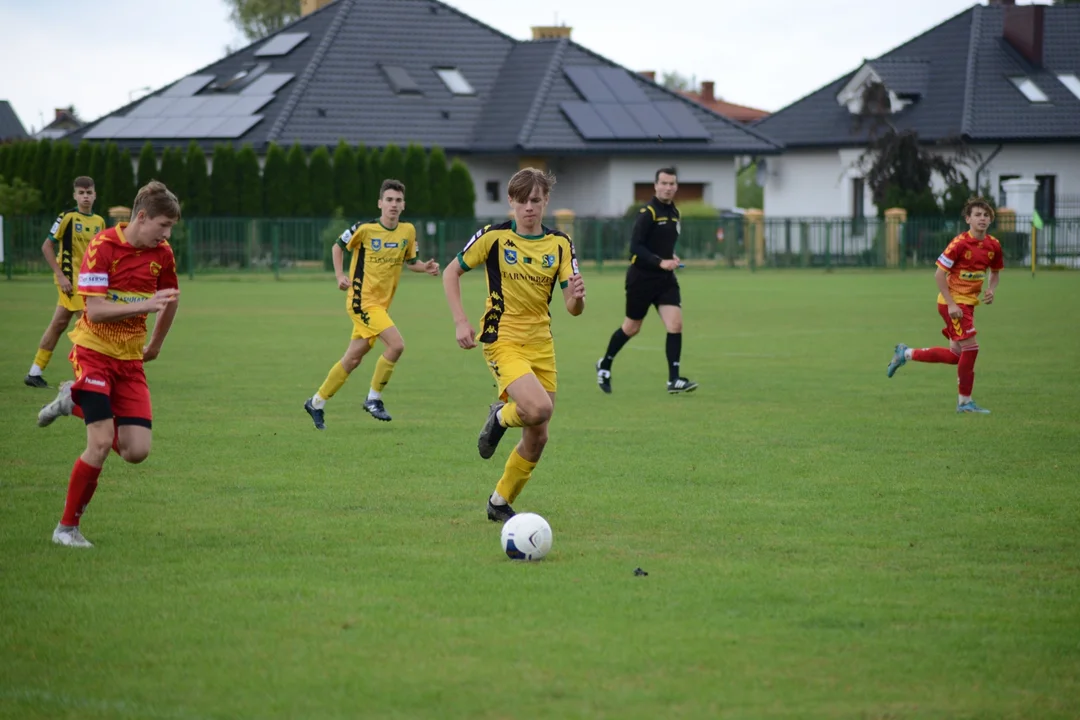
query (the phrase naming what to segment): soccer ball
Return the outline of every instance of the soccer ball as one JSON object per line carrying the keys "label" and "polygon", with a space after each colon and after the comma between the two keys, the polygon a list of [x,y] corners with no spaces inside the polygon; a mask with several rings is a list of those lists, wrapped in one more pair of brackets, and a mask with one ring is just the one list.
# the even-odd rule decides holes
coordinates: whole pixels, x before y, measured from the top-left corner
{"label": "soccer ball", "polygon": [[507,556],[512,559],[530,561],[539,560],[545,557],[552,547],[552,531],[546,520],[537,514],[533,513],[521,513],[513,516],[502,526],[501,539],[502,547]]}

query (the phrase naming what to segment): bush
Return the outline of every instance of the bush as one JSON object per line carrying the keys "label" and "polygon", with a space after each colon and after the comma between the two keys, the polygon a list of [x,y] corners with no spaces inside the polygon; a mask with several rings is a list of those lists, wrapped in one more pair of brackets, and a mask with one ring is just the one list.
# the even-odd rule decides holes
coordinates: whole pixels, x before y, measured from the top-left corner
{"label": "bush", "polygon": [[32,187],[21,178],[14,178],[10,184],[5,182],[4,178],[0,176],[0,215],[32,215],[38,213],[42,210],[42,201],[41,192],[37,189]]}
{"label": "bush", "polygon": [[[343,208],[338,207],[334,209],[332,218],[321,233],[320,240],[324,248],[323,258],[324,262],[324,269],[333,272],[332,249],[334,244],[341,235],[350,225],[350,221],[345,218]],[[343,268],[347,270],[352,254],[348,251],[343,251]]]}

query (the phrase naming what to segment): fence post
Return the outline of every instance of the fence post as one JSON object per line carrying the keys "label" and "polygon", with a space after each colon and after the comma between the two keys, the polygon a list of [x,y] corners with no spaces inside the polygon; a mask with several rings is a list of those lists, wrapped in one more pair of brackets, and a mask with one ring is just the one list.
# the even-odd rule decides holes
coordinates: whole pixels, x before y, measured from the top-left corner
{"label": "fence post", "polygon": [[886,222],[885,245],[885,263],[887,268],[895,268],[899,266],[900,252],[900,238],[903,224],[907,221],[907,211],[902,208],[889,208],[884,213]]}
{"label": "fence post", "polygon": [[832,247],[831,249],[832,231],[832,222],[829,220],[825,220],[825,254],[826,268],[831,270],[832,264],[831,259]]}
{"label": "fence post", "polygon": [[807,268],[811,266],[811,256],[810,237],[811,227],[809,222],[804,220],[800,222],[800,267]]}
{"label": "fence post", "polygon": [[272,227],[271,235],[272,241],[272,264],[275,280],[280,280],[279,267],[280,243],[280,225],[276,222]]}
{"label": "fence post", "polygon": [[750,209],[745,212],[744,217],[746,232],[748,263],[752,269],[765,265],[764,228],[764,212],[759,209]]}
{"label": "fence post", "polygon": [[185,234],[185,251],[188,279],[194,280],[194,231],[195,221],[188,221]]}
{"label": "fence post", "polygon": [[793,264],[792,261],[792,222],[791,218],[785,218],[785,265],[789,267]]}
{"label": "fence post", "polygon": [[6,235],[4,231],[4,217],[0,214],[0,262],[3,262],[5,269],[6,279],[11,280],[12,278],[12,270],[10,258],[6,250]]}

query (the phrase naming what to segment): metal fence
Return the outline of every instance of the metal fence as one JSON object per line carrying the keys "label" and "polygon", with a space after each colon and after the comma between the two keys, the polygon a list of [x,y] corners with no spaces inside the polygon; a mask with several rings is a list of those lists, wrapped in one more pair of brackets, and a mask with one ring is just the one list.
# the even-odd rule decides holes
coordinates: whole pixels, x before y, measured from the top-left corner
{"label": "metal fence", "polygon": [[[716,219],[683,219],[677,252],[688,264],[735,268],[763,268],[922,267],[931,265],[950,240],[965,229],[959,221],[917,218],[897,224],[880,219],[766,218],[758,224],[735,216]],[[173,231],[172,244],[180,272],[192,277],[217,273],[271,274],[278,277],[331,270],[331,244],[349,224],[346,220],[275,218],[186,218]],[[579,260],[603,268],[604,264],[626,266],[633,218],[580,217],[560,226],[573,237]],[[5,218],[2,274],[6,277],[50,272],[40,250],[53,220],[52,216]],[[487,219],[414,219],[423,258],[434,257],[445,265],[484,222],[503,222],[505,218]],[[1037,260],[1040,265],[1080,268],[1080,218],[1049,221],[1037,236]],[[1031,221],[1020,217],[1012,226],[991,228],[991,233],[1001,241],[1007,264],[1030,266]]]}

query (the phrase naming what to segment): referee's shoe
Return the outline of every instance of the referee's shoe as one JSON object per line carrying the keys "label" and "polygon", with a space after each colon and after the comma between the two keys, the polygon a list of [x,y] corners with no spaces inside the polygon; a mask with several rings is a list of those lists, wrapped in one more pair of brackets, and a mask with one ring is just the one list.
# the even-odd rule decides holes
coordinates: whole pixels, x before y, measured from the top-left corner
{"label": "referee's shoe", "polygon": [[667,392],[670,394],[676,394],[692,392],[697,389],[698,384],[684,377],[680,377],[673,381],[668,381],[667,386]]}

